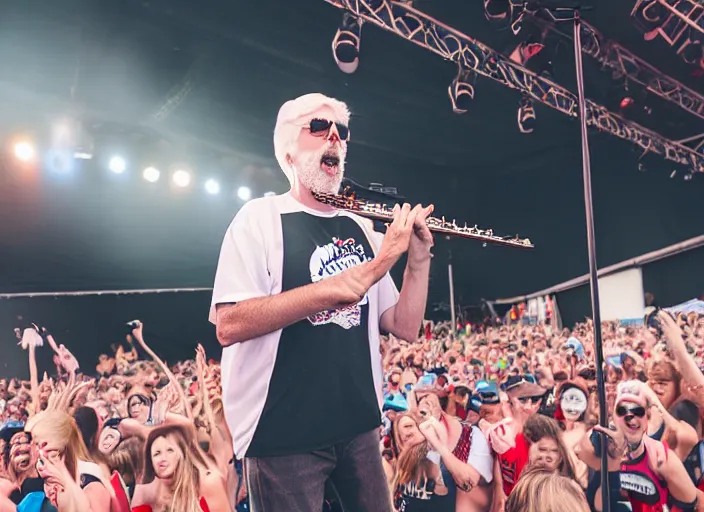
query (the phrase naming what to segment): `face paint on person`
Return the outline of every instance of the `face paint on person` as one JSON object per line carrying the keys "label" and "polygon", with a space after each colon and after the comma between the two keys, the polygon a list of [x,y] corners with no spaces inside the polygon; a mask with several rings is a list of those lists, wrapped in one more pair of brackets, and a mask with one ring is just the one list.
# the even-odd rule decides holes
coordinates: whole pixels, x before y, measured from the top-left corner
{"label": "face paint on person", "polygon": [[572,387],[561,393],[560,406],[565,417],[569,421],[578,421],[587,408],[587,397],[584,392],[577,388]]}

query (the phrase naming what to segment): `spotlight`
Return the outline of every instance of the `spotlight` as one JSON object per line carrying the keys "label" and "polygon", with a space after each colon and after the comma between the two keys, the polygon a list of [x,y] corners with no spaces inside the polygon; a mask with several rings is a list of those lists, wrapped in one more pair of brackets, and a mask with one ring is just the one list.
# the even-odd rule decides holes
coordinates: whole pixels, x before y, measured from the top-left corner
{"label": "spotlight", "polygon": [[148,181],[149,182],[154,183],[158,181],[160,177],[160,171],[157,169],[153,167],[148,167],[144,169],[143,174],[144,179]]}
{"label": "spotlight", "polygon": [[459,68],[457,77],[452,82],[448,88],[448,93],[451,101],[453,113],[462,114],[467,112],[470,104],[474,97],[474,83],[477,77],[472,72]]}
{"label": "spotlight", "polygon": [[206,191],[210,194],[218,194],[220,191],[220,186],[218,182],[213,179],[210,179],[206,181],[205,186]]}
{"label": "spotlight", "polygon": [[264,193],[263,197],[269,197],[276,196],[276,193],[272,191],[269,191]]}
{"label": "spotlight", "polygon": [[244,201],[247,201],[251,199],[251,189],[248,187],[243,186],[238,188],[237,194],[240,199]]}
{"label": "spotlight", "polygon": [[531,98],[526,95],[524,95],[521,100],[518,111],[518,123],[520,132],[526,134],[532,133],[535,127],[536,117],[535,110]]}
{"label": "spotlight", "polygon": [[115,156],[110,159],[109,164],[109,169],[113,172],[117,174],[123,173],[126,169],[126,163],[124,159],[118,156]]}
{"label": "spotlight", "polygon": [[91,153],[78,151],[73,153],[74,159],[89,160],[90,160],[94,157]]}
{"label": "spotlight", "polygon": [[14,154],[19,160],[24,162],[28,162],[34,159],[35,153],[34,147],[30,143],[26,142],[17,142],[14,147]]}
{"label": "spotlight", "polygon": [[343,14],[342,21],[335,35],[332,45],[334,60],[342,72],[349,74],[354,73],[359,65],[359,59],[361,39],[362,20],[354,17],[348,11]]}
{"label": "spotlight", "polygon": [[173,175],[172,179],[175,185],[181,187],[186,187],[190,184],[191,180],[191,176],[187,171],[181,170],[177,170]]}

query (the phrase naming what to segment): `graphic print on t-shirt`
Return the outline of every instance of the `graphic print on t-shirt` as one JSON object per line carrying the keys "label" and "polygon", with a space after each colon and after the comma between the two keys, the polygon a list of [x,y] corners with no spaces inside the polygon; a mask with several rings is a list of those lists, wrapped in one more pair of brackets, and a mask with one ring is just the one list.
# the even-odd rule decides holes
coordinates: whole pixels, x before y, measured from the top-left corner
{"label": "graphic print on t-shirt", "polygon": [[[364,246],[355,242],[354,238],[342,240],[333,237],[331,242],[322,246],[317,246],[310,259],[310,275],[312,283],[315,283],[338,274],[346,270],[372,259],[365,254]],[[310,316],[308,320],[315,326],[333,323],[345,329],[360,326],[361,306],[366,305],[369,299],[366,294],[360,302],[338,310],[327,310]]]}

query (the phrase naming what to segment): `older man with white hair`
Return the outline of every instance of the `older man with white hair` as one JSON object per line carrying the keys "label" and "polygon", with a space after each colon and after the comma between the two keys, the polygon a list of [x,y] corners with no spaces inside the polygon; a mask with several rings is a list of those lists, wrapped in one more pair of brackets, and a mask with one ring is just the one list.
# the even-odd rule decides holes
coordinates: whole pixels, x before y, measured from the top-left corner
{"label": "older man with white hair", "polygon": [[[375,232],[370,221],[317,202],[313,193],[338,193],[342,181],[349,138],[349,110],[344,103],[320,94],[306,94],[281,106],[274,133],[275,156],[292,185],[289,193],[250,201],[238,213],[225,234],[217,270],[210,313],[222,347],[222,378],[224,407],[237,458],[244,458],[252,511],[321,511],[327,483],[333,485],[346,511],[388,512],[392,507],[379,452],[382,393],[382,374],[379,339],[380,330],[408,340],[416,339],[425,311],[433,238],[425,222],[433,207],[396,206],[394,219],[383,236]],[[400,295],[388,272],[406,251],[408,258]]]}

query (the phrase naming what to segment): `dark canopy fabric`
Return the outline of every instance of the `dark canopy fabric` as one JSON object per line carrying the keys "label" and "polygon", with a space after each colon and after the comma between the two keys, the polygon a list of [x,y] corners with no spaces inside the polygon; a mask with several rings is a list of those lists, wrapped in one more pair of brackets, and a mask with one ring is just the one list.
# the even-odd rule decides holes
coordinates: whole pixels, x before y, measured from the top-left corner
{"label": "dark canopy fabric", "polygon": [[[316,90],[347,101],[353,113],[348,175],[360,183],[376,182],[395,187],[412,202],[435,203],[437,214],[506,234],[528,236],[536,245],[535,251],[490,247],[464,240],[437,240],[431,278],[430,305],[448,301],[447,258],[451,250],[458,304],[531,292],[587,272],[579,128],[575,121],[537,105],[537,128],[530,136],[519,133],[516,123],[517,93],[485,80],[477,81],[475,99],[467,115],[452,114],[446,90],[456,71],[454,65],[374,27],[363,27],[361,66],[354,75],[344,75],[333,62],[330,45],[342,13],[322,0],[194,3],[186,0],[114,1],[63,0],[50,3],[28,0],[4,7],[0,37],[2,131],[7,137],[26,132],[48,141],[51,124],[65,117],[79,120],[95,140],[95,158],[62,175],[51,171],[50,162],[32,172],[19,168],[6,156],[0,176],[0,292],[18,292],[211,286],[223,232],[242,203],[233,193],[240,185],[251,186],[256,194],[287,189],[273,157],[272,132],[277,110],[285,100]],[[669,179],[674,167],[657,158],[644,161],[645,172],[639,172],[639,155],[627,143],[593,131],[591,140],[598,260],[601,267],[702,234],[704,230],[704,178],[696,175],[693,180]],[[196,339],[214,338],[206,321],[208,296],[204,294],[0,301],[0,338],[10,344],[16,315],[33,318],[65,334],[65,343],[88,347],[78,358],[88,364],[125,321],[154,314],[149,326],[168,358],[188,356]],[[615,106],[626,93],[634,97],[635,106],[628,115],[674,139],[701,133],[702,122],[673,105],[629,88],[585,59],[587,96]],[[662,40],[647,43],[629,19],[630,2],[595,1],[586,19],[601,31],[700,92],[702,82]],[[416,0],[414,6],[505,53],[521,40],[491,25],[483,16],[481,2]],[[156,159],[166,165],[186,164],[198,178],[217,177],[224,183],[221,197],[209,197],[198,188],[179,193],[164,183],[151,186],[140,178],[140,166]],[[569,41],[558,48],[554,64],[555,81],[574,89],[573,57]],[[113,151],[123,153],[131,167],[119,177],[106,171],[106,160]]]}

